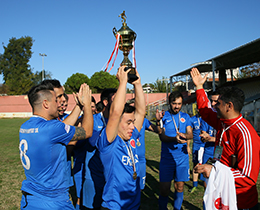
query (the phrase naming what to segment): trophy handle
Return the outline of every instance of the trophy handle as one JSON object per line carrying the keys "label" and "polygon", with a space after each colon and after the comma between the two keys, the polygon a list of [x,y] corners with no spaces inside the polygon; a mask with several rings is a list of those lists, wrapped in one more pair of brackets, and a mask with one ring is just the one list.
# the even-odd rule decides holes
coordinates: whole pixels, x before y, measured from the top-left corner
{"label": "trophy handle", "polygon": [[116,36],[118,32],[114,26],[113,31],[114,36]]}
{"label": "trophy handle", "polygon": [[138,34],[134,33],[134,41],[136,39],[137,35]]}

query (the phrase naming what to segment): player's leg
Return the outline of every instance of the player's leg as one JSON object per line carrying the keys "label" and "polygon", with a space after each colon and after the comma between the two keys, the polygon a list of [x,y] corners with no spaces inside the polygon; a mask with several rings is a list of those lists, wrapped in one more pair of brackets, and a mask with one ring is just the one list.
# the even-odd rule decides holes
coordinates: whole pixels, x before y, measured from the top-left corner
{"label": "player's leg", "polygon": [[195,173],[194,168],[198,163],[198,149],[197,149],[195,144],[193,144],[193,152],[192,156],[193,168],[192,173],[193,187],[188,191],[192,193],[196,190],[196,189],[198,185],[198,178],[199,174],[197,173]]}
{"label": "player's leg", "polygon": [[170,192],[171,182],[160,182],[160,188],[159,203],[159,210],[167,210],[168,198],[168,196]]}
{"label": "player's leg", "polygon": [[188,154],[177,158],[175,158],[176,166],[176,172],[174,177],[175,183],[174,182],[175,190],[175,196],[174,205],[174,209],[177,210],[181,209],[181,207],[183,200],[183,196],[184,182],[189,181],[189,158]]}
{"label": "player's leg", "polygon": [[168,198],[169,192],[170,194],[171,182],[172,180],[174,175],[175,161],[174,163],[173,159],[161,158],[160,165],[160,174],[159,172],[160,180],[160,186],[159,205],[159,209],[162,210],[167,210]]}

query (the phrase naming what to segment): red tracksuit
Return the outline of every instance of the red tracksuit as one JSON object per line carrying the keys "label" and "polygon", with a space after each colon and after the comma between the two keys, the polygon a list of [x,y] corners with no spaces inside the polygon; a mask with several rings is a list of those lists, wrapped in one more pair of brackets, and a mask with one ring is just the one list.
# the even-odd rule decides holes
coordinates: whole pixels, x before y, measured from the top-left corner
{"label": "red tracksuit", "polygon": [[[235,184],[237,197],[237,206],[242,209],[246,208],[250,208],[254,206],[258,203],[258,197],[256,185],[257,180],[259,172],[260,162],[260,138],[251,124],[240,115],[238,118],[232,119],[221,119],[217,118],[217,113],[212,110],[209,101],[205,92],[202,88],[196,91],[197,101],[198,108],[203,120],[216,129],[217,131],[215,147],[219,145],[221,134],[223,135],[222,138],[221,145],[223,149],[220,161],[227,166],[231,167],[231,155],[235,154],[237,158],[237,168],[232,168],[233,175],[235,180]],[[227,127],[232,126],[222,134],[223,128],[229,128]],[[237,122],[234,124],[232,123]]]}

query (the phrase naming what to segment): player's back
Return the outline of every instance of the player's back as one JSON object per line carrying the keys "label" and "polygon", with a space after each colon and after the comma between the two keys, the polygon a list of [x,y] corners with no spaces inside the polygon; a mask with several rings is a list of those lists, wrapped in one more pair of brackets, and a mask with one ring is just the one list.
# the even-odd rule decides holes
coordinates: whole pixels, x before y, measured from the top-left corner
{"label": "player's back", "polygon": [[52,197],[67,189],[69,180],[65,170],[67,158],[66,153],[66,146],[74,134],[74,132],[71,132],[71,127],[64,124],[56,120],[52,120],[48,121],[42,117],[33,116],[20,127],[20,143],[19,147],[21,160],[23,165],[26,177],[22,184],[22,190],[32,194],[38,194]]}

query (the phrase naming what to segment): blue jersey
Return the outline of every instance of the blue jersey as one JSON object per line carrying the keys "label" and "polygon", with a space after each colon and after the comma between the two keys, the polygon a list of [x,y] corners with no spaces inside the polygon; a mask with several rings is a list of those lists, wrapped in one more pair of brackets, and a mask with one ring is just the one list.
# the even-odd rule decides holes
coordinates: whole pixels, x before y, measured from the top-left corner
{"label": "blue jersey", "polygon": [[[136,150],[136,140],[139,136],[139,132],[135,127],[133,134],[130,140],[126,141],[122,139],[117,135],[113,142],[111,143],[107,140],[106,131],[106,127],[102,132],[98,142],[98,148],[100,151],[100,155],[104,168],[104,173],[106,181],[102,197],[104,201],[103,201],[102,205],[103,207],[115,210],[119,209],[132,210],[138,209],[140,206],[141,192],[139,184],[140,183],[139,170],[139,161],[138,156]],[[137,175],[136,181],[133,177],[134,170],[133,164],[128,151],[132,151],[133,156],[135,164]]]}
{"label": "blue jersey", "polygon": [[87,207],[88,208],[98,208],[101,206],[103,189],[105,184],[104,170],[100,157],[100,153],[98,149],[96,147],[101,131],[105,128],[107,120],[103,117],[102,113],[98,113],[98,114],[93,115],[93,122],[94,120],[93,129],[93,134],[91,138],[87,139],[85,150],[86,148],[85,161],[85,178],[83,188],[83,205]]}
{"label": "blue jersey", "polygon": [[72,138],[75,132],[75,127],[67,125],[57,120],[50,120],[50,121],[38,116],[33,116],[21,126],[19,133],[20,135],[20,145],[19,145],[21,161],[24,168],[26,179],[23,181],[21,190],[22,190],[31,194],[45,197],[46,199],[51,198],[62,198],[68,189],[70,177],[67,170],[67,159],[66,146]]}
{"label": "blue jersey", "polygon": [[196,116],[191,117],[191,122],[193,130],[193,144],[198,144],[202,146],[204,146],[204,144],[201,140],[201,137],[199,136],[201,131],[201,125],[203,120],[198,115],[194,115]]}
{"label": "blue jersey", "polygon": [[[214,150],[215,142],[206,142],[204,148],[204,154],[212,155],[212,158],[214,154]],[[206,123],[204,120],[201,125],[201,130],[205,131],[206,132],[212,137],[214,136],[214,130],[216,134],[216,132],[214,128]]]}
{"label": "blue jersey", "polygon": [[[180,112],[176,114],[172,114],[168,111],[166,111],[164,117],[162,118],[163,124],[163,126],[165,130],[165,135],[169,136],[170,137],[176,137],[177,134],[175,126],[176,123],[177,128],[178,129],[180,133],[186,133],[186,128],[191,125],[190,117],[187,113]],[[184,155],[188,155],[187,150],[187,143],[181,144],[180,144],[176,142],[172,142],[166,143],[167,142],[162,142],[161,156],[164,157],[168,158],[177,157]],[[176,122],[175,123],[174,125],[174,120]]]}

